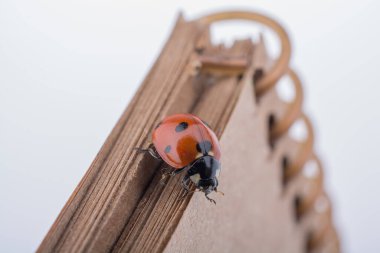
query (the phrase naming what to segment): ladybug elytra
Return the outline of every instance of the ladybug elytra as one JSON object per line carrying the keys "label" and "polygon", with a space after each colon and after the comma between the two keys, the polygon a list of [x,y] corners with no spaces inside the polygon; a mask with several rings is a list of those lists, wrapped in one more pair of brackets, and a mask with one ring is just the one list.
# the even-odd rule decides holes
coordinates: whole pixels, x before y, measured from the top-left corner
{"label": "ladybug elytra", "polygon": [[218,177],[221,167],[220,162],[221,154],[219,142],[215,134],[208,125],[199,118],[191,114],[176,114],[167,117],[155,128],[152,134],[153,147],[148,149],[140,149],[138,150],[148,152],[154,157],[162,160],[173,168],[172,172],[168,174],[173,176],[185,171],[186,173],[182,180],[182,185],[186,192],[190,191],[188,185],[190,181],[195,184],[196,188],[205,193],[206,198],[215,204],[215,201],[207,196],[209,194],[214,191],[219,192],[217,191],[218,181]]}

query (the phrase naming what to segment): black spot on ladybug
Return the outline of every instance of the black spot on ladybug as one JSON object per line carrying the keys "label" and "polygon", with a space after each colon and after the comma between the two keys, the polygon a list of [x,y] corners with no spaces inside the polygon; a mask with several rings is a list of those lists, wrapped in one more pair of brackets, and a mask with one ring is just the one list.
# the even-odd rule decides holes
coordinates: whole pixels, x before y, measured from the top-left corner
{"label": "black spot on ladybug", "polygon": [[171,150],[171,146],[169,145],[167,146],[166,146],[164,151],[165,153],[169,153]]}
{"label": "black spot on ladybug", "polygon": [[182,122],[178,124],[175,129],[176,132],[181,132],[188,128],[188,123],[186,122]]}
{"label": "black spot on ladybug", "polygon": [[196,144],[196,147],[197,151],[203,154],[208,154],[208,152],[212,149],[212,145],[211,142],[206,140],[207,141],[203,141]]}

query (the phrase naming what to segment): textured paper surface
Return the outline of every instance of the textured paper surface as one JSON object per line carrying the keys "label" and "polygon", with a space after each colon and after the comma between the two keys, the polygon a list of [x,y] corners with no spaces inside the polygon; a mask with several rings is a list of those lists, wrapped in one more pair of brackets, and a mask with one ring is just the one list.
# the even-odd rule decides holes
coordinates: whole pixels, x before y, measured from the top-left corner
{"label": "textured paper surface", "polygon": [[285,252],[294,253],[304,251],[303,233],[296,226],[294,222],[291,205],[288,199],[283,198],[280,169],[272,155],[267,142],[267,126],[266,115],[259,110],[254,101],[252,86],[250,82],[246,82],[245,87],[221,139],[222,151],[224,155],[222,159],[222,170],[220,178],[220,190],[224,192],[226,196],[213,195],[217,202],[215,206],[206,201],[201,193],[195,194],[191,200],[178,226],[165,250],[166,253],[177,252]]}

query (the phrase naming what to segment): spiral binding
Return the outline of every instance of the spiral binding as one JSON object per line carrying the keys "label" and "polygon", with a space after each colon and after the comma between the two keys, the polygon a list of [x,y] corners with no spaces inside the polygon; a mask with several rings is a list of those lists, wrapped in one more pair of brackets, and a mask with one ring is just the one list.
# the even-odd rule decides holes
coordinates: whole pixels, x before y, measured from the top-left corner
{"label": "spiral binding", "polygon": [[[339,238],[333,225],[331,215],[332,211],[330,201],[323,189],[323,170],[322,165],[319,159],[313,151],[314,136],[312,124],[309,119],[302,111],[303,94],[301,82],[294,70],[289,67],[289,63],[291,54],[291,44],[288,36],[284,28],[274,20],[259,13],[243,11],[231,11],[226,12],[215,13],[201,18],[198,21],[204,24],[209,25],[215,22],[229,20],[249,20],[266,26],[275,32],[279,39],[281,46],[281,52],[271,68],[267,71],[259,70],[254,74],[253,78],[255,82],[255,92],[258,97],[264,96],[266,92],[274,88],[280,79],[285,76],[289,76],[293,83],[295,91],[295,98],[292,102],[288,104],[286,112],[282,118],[275,121],[273,126],[270,130],[270,137],[274,142],[286,134],[295,121],[302,120],[305,124],[307,129],[308,135],[307,139],[300,144],[299,152],[293,160],[286,163],[284,178],[286,182],[296,178],[301,178],[303,187],[299,196],[297,196],[295,203],[295,215],[300,218],[307,215],[314,215],[316,223],[311,225],[310,231],[307,237],[306,247],[309,252],[320,249],[326,249],[330,252],[340,252]],[[301,173],[307,162],[313,162],[318,166],[314,176],[307,175]]]}

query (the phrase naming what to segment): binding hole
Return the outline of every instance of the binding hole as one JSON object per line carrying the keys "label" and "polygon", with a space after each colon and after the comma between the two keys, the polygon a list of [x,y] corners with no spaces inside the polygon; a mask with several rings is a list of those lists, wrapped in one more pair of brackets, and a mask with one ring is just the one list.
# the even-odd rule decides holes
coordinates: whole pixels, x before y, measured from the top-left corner
{"label": "binding hole", "polygon": [[294,199],[293,204],[294,214],[295,220],[297,223],[301,220],[302,216],[301,203],[302,205],[302,199],[300,195],[296,195]]}
{"label": "binding hole", "polygon": [[311,231],[307,233],[305,240],[304,251],[305,253],[309,253],[312,252],[313,248],[314,248],[313,245],[313,234]]}
{"label": "binding hole", "polygon": [[286,186],[288,182],[287,173],[289,162],[289,160],[287,156],[283,156],[281,163],[282,173],[282,181],[283,187],[287,187]]}
{"label": "binding hole", "polygon": [[276,119],[273,113],[271,113],[268,118],[268,142],[271,149],[272,151],[275,147],[275,141],[271,134],[272,130],[274,127],[276,120]]}
{"label": "binding hole", "polygon": [[239,74],[237,77],[237,80],[240,81],[243,79],[243,74]]}
{"label": "binding hole", "polygon": [[261,80],[263,78],[264,74],[264,70],[261,68],[257,68],[259,69],[256,69],[253,75],[252,79],[255,86],[256,86],[260,79]]}
{"label": "binding hole", "polygon": [[[256,88],[255,88],[260,80],[264,77],[264,70],[261,68],[257,68],[259,69],[256,69],[252,77],[253,84],[253,88],[256,90]],[[255,92],[256,102],[257,103],[259,104],[260,101],[260,97],[257,92]]]}
{"label": "binding hole", "polygon": [[204,47],[197,47],[196,46],[195,51],[198,55],[202,55],[204,53],[205,49]]}

